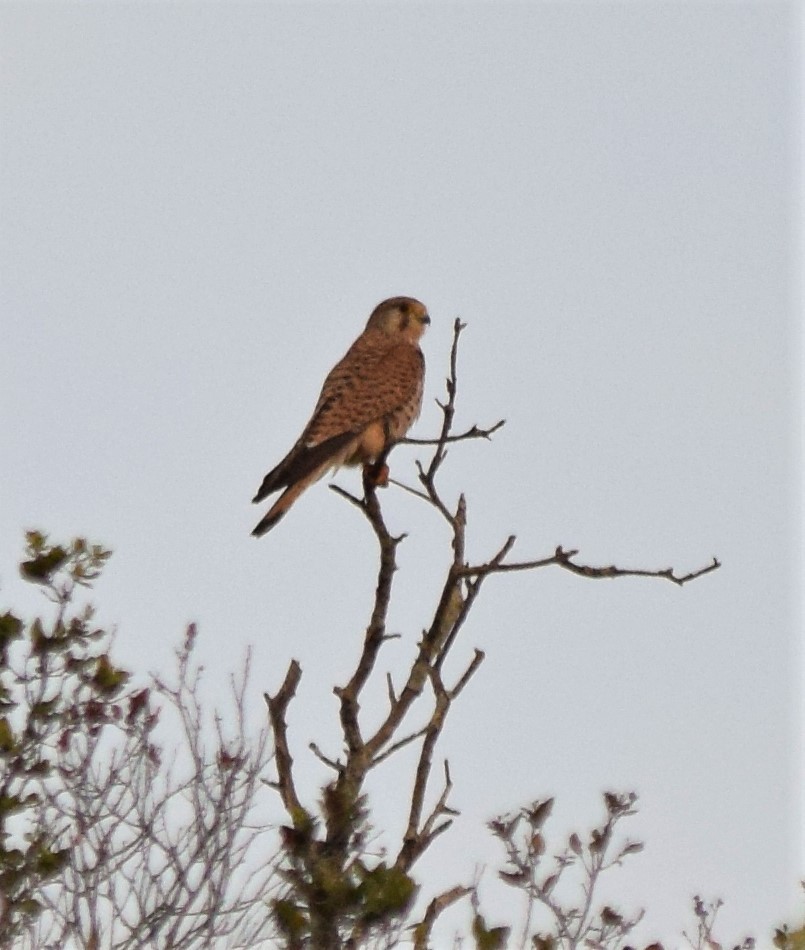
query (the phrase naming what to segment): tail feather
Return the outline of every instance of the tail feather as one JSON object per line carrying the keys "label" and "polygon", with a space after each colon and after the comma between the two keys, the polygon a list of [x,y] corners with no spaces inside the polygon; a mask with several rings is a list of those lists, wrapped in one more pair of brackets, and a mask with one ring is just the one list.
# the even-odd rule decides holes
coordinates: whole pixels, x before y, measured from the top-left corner
{"label": "tail feather", "polygon": [[317,478],[312,477],[302,480],[287,488],[267,513],[250,533],[255,537],[261,537],[277,524],[287,512],[298,497]]}
{"label": "tail feather", "polygon": [[275,491],[292,485],[303,479],[317,469],[322,468],[317,478],[332,464],[330,460],[338,457],[342,449],[356,437],[353,432],[344,432],[312,447],[298,445],[273,469],[265,477],[252,501],[257,504]]}
{"label": "tail feather", "polygon": [[252,536],[261,537],[277,524],[303,492],[326,473],[328,469],[341,464],[355,452],[356,437],[351,433],[345,433],[312,448],[303,450],[303,454],[295,459],[292,452],[271,474],[267,475],[254,501],[260,501],[270,492],[284,487],[285,490],[253,530]]}

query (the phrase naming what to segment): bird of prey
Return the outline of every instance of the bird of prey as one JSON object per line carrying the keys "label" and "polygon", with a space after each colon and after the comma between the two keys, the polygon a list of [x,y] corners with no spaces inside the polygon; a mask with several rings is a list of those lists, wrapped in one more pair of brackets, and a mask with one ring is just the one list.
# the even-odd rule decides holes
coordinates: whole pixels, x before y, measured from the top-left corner
{"label": "bird of prey", "polygon": [[331,469],[346,464],[371,466],[377,483],[387,474],[385,459],[393,444],[403,438],[420,413],[424,381],[424,359],[418,343],[430,320],[426,307],[418,300],[408,297],[393,297],[382,302],[371,313],[365,329],[327,376],[314,411],[299,439],[283,460],[266,475],[253,501],[258,503],[277,490],[285,490],[251,533],[259,538],[277,524],[304,490]]}

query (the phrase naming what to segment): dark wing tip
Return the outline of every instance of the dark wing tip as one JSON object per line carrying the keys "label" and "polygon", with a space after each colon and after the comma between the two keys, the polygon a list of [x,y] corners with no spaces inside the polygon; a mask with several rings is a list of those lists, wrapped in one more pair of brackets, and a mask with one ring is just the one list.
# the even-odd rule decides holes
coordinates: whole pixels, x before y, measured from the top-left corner
{"label": "dark wing tip", "polygon": [[287,487],[305,477],[318,468],[341,449],[345,447],[356,434],[347,430],[313,446],[297,445],[282,462],[266,475],[257,493],[252,500],[253,503],[259,503],[276,490]]}

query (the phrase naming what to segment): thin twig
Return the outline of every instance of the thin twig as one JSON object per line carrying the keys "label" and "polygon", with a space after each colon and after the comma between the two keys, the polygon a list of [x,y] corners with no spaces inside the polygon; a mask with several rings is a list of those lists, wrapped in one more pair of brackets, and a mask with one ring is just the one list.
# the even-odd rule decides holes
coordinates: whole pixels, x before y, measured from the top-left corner
{"label": "thin twig", "polygon": [[374,758],[372,762],[372,767],[377,766],[396,752],[412,743],[426,734],[428,727],[426,726],[410,734],[388,746],[385,750]]}
{"label": "thin twig", "polygon": [[333,760],[324,754],[315,742],[310,742],[308,747],[319,760],[340,775],[343,771],[343,764],[338,760]]}
{"label": "thin twig", "polygon": [[[471,428],[458,435],[448,435],[442,438],[428,439],[420,439],[408,437],[400,440],[397,444],[404,445],[431,446],[441,446],[447,444],[481,438],[489,440],[491,436],[505,425],[506,420],[500,420],[489,428],[481,428],[474,424]],[[441,408],[442,403],[437,403]]]}

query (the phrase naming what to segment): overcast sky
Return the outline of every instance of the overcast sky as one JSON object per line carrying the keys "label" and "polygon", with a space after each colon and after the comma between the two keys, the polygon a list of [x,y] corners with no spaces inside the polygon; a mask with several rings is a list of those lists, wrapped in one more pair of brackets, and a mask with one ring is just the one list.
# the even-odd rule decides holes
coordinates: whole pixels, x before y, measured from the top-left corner
{"label": "overcast sky", "polygon": [[[628,830],[648,845],[612,883],[623,908],[648,907],[645,936],[675,942],[694,893],[725,898],[722,937],[767,936],[770,926],[803,909],[796,882],[801,874],[800,422],[800,6],[786,3],[187,4],[5,4],[0,8],[2,83],[1,597],[20,609],[39,605],[15,574],[24,528],[39,527],[61,540],[80,533],[116,551],[96,596],[104,621],[118,626],[117,659],[141,672],[165,668],[188,620],[197,620],[211,688],[220,691],[249,643],[255,648],[255,717],[295,656],[305,672],[290,716],[307,802],[326,775],[304,750],[310,739],[338,754],[334,684],[344,681],[358,655],[374,584],[375,544],[359,514],[322,484],[309,491],[277,529],[259,542],[248,535],[260,514],[249,498],[307,421],[324,377],[383,297],[408,293],[427,303],[433,322],[423,344],[428,367],[425,408],[414,435],[435,434],[454,317],[463,319],[458,426],[508,420],[493,442],[456,447],[445,469],[445,494],[468,493],[470,558],[483,561],[513,532],[524,559],[575,546],[587,563],[689,571],[719,556],[723,569],[681,589],[660,580],[590,581],[554,569],[490,580],[457,649],[456,670],[480,647],[488,658],[456,706],[439,752],[449,757],[461,819],[421,866],[427,881],[466,880],[499,857],[482,826],[487,817],[537,797],[556,794],[555,833],[598,821],[602,789],[638,790],[643,808]],[[410,534],[403,546],[385,668],[401,670],[432,610],[449,552],[446,532],[427,508],[394,488],[382,496],[391,529]],[[400,772],[372,781],[379,826],[394,820]],[[392,454],[393,476],[414,480],[412,448]],[[512,913],[489,883],[491,924]],[[336,483],[358,491],[358,475],[345,470]]]}

